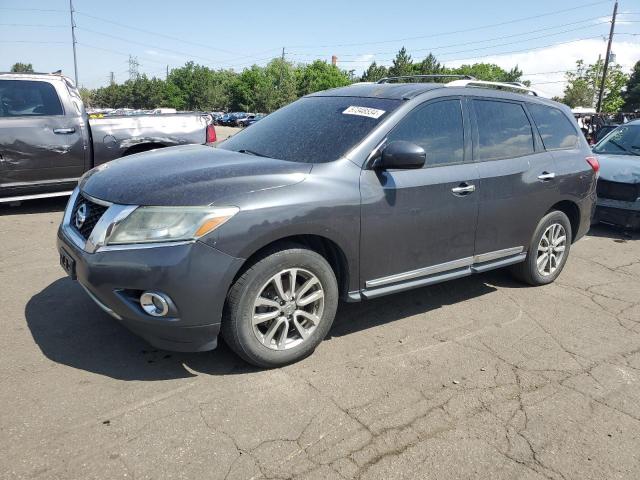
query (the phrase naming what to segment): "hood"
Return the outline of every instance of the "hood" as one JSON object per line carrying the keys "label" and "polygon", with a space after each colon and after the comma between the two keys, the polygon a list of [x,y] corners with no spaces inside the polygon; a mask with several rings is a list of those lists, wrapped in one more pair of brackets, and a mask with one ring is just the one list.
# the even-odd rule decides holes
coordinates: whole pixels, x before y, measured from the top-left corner
{"label": "hood", "polygon": [[624,183],[640,183],[640,156],[630,155],[618,155],[596,154],[600,164],[600,178],[609,181]]}
{"label": "hood", "polygon": [[205,205],[217,203],[224,198],[239,194],[291,185],[302,181],[312,168],[310,164],[291,162],[243,154],[202,145],[189,145],[165,148],[118,159],[100,166],[87,173],[80,182],[80,190],[98,199],[121,204],[166,206]]}

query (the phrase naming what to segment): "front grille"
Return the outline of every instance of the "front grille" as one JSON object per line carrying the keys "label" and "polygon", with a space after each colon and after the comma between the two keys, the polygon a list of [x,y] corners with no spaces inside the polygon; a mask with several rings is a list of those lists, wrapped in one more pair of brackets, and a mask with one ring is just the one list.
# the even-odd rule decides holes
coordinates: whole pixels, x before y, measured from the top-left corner
{"label": "front grille", "polygon": [[[77,198],[72,210],[70,221],[72,227],[78,231],[85,240],[88,239],[95,226],[107,209],[108,207],[96,203],[88,199],[81,194]],[[85,207],[85,220],[78,227],[79,219],[78,212],[81,208],[83,204]]]}
{"label": "front grille", "polygon": [[617,200],[634,202],[640,195],[640,184],[634,184],[615,182],[599,179],[597,185],[597,197]]}

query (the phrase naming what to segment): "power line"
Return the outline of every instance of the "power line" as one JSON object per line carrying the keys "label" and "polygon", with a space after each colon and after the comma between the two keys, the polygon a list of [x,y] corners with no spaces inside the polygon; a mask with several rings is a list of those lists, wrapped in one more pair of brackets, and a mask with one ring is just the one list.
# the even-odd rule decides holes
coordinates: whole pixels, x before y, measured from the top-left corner
{"label": "power line", "polygon": [[411,40],[436,37],[461,33],[464,33],[516,23],[524,21],[558,14],[580,9],[584,9],[589,7],[606,3],[610,3],[610,0],[602,0],[594,3],[584,4],[578,6],[532,16],[519,18],[507,21],[491,24],[484,25],[468,29],[464,29],[446,32],[442,32],[433,34],[409,37],[397,39],[380,41],[341,44],[319,45],[312,46],[306,45],[291,46],[290,48],[326,48],[335,47],[358,46],[401,42]]}
{"label": "power line", "polygon": [[[456,59],[446,59],[445,62],[453,62],[467,60],[472,60],[476,59],[510,54],[515,53],[519,53],[532,51],[541,49],[588,40],[597,39],[602,38],[601,34],[596,36],[575,39],[567,41],[554,43],[525,49],[508,51],[506,52],[498,52],[472,57],[468,57]],[[340,63],[362,63],[362,61],[354,60],[344,60]],[[390,62],[394,59],[389,59],[385,60],[379,60],[385,62]]]}
{"label": "power line", "polygon": [[[117,55],[128,57],[130,55],[127,53],[125,53],[111,49],[99,47],[81,42],[77,42],[77,45],[97,50],[108,52]],[[163,65],[166,63],[157,60],[141,58],[146,62],[158,63]],[[60,43],[66,43],[65,41]]]}
{"label": "power line", "polygon": [[58,41],[42,41],[22,40],[0,40],[1,43],[9,43],[40,44],[68,44],[68,42]]}
{"label": "power line", "polygon": [[[502,44],[492,45],[470,49],[463,50],[452,52],[444,52],[439,55],[446,55],[453,54],[476,51],[491,48],[517,43],[521,43],[571,32],[602,25],[610,23],[606,21],[587,26],[584,26],[539,36],[514,41]],[[506,39],[549,30],[553,28],[558,28],[565,25],[558,26],[535,30],[527,32],[511,35],[496,37],[489,39],[446,45],[416,49],[412,49],[411,52],[426,51],[435,51],[456,46],[471,45],[491,41]],[[388,51],[386,52],[379,52],[355,54],[345,54],[340,56],[350,57],[368,55],[387,55],[397,53]],[[289,55],[300,56],[327,56],[330,55],[326,53],[320,54],[300,54],[292,53]],[[566,25],[571,25],[577,23],[583,23],[583,21],[571,23]]]}
{"label": "power line", "polygon": [[176,37],[160,33],[147,30],[141,28],[128,25],[118,22],[93,15],[78,11],[77,13],[83,16],[122,27],[152,35],[166,38],[171,40],[194,45],[212,50],[214,50],[231,55],[235,55],[235,53],[230,51],[213,47],[207,44],[203,44],[186,40]]}
{"label": "power line", "polygon": [[47,28],[67,28],[67,26],[65,25],[57,25],[35,24],[29,24],[7,23],[0,23],[0,26],[19,27],[26,27]]}
{"label": "power line", "polygon": [[4,7],[0,7],[0,10],[24,11],[28,11],[49,12],[61,12],[66,13],[66,10],[60,9],[49,9],[27,8],[22,8]]}
{"label": "power line", "polygon": [[123,37],[90,29],[83,27],[76,27],[80,30],[103,36],[111,38],[132,44],[136,44],[142,46],[155,49],[156,50],[163,51],[178,55],[185,56],[185,57],[203,60],[213,65],[216,64],[225,63],[219,60],[215,60],[181,51],[159,47],[155,45],[128,39]]}

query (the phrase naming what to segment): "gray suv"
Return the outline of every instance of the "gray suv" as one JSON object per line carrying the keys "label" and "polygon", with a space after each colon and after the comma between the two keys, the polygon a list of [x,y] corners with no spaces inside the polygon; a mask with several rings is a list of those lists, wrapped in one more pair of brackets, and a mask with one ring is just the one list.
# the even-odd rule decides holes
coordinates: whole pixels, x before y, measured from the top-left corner
{"label": "gray suv", "polygon": [[102,309],[158,348],[182,351],[214,350],[219,334],[246,361],[265,368],[283,365],[307,357],[329,332],[340,299],[355,302],[507,266],[526,283],[539,286],[556,280],[567,260],[571,244],[587,232],[594,205],[598,165],[567,107],[539,97],[457,82],[448,83],[397,83],[359,84],[309,95],[279,110],[216,146],[195,145],[168,148],[113,161],[87,172],[69,201],[57,238],[61,265]]}

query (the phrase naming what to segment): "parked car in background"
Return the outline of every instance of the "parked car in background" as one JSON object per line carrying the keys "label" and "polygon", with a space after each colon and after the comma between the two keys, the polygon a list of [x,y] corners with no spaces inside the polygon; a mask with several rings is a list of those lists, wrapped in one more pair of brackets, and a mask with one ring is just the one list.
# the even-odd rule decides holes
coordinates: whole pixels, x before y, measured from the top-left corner
{"label": "parked car in background", "polygon": [[130,115],[105,115],[100,118],[91,118],[87,115],[78,91],[68,78],[55,74],[36,74],[2,73],[0,77],[0,202],[15,202],[35,198],[69,195],[79,179],[87,170],[117,158],[153,149],[184,144],[212,142],[216,140],[215,129],[202,114]]}
{"label": "parked car in background", "polygon": [[592,150],[598,155],[601,166],[597,190],[598,199],[594,222],[603,222],[631,229],[640,229],[640,120],[635,120],[617,127],[601,140]]}
{"label": "parked car in background", "polygon": [[620,125],[618,124],[607,124],[600,126],[597,130],[595,134],[595,143],[599,142],[601,140],[612,131]]}
{"label": "parked car in background", "polygon": [[156,115],[161,114],[174,114],[178,112],[175,108],[157,108],[151,111],[148,113]]}
{"label": "parked car in background", "polygon": [[219,122],[220,118],[225,114],[222,112],[211,112],[210,114],[212,118],[215,125],[219,125]]}
{"label": "parked car in background", "polygon": [[563,269],[573,244],[588,231],[595,200],[597,162],[566,106],[536,96],[513,93],[506,90],[530,91],[523,87],[498,83],[500,90],[475,87],[466,80],[448,83],[362,84],[311,94],[273,113],[214,147],[194,145],[151,152],[89,172],[71,197],[57,236],[61,265],[102,309],[159,348],[198,352],[215,348],[221,331],[227,344],[246,361],[264,367],[285,365],[309,355],[329,332],[340,299],[355,302],[507,266],[512,267],[517,277],[533,286],[552,283]]}
{"label": "parked car in background", "polygon": [[251,121],[255,119],[256,115],[254,114],[248,114],[244,117],[240,117],[236,118],[236,124],[235,126],[244,128],[244,127],[248,126]]}
{"label": "parked car in background", "polygon": [[257,122],[264,118],[267,115],[265,114],[256,114],[246,122],[244,126],[248,126],[252,125]]}
{"label": "parked car in background", "polygon": [[230,122],[232,126],[240,127],[244,126],[245,123],[250,117],[252,115],[246,112],[237,112],[231,117]]}

